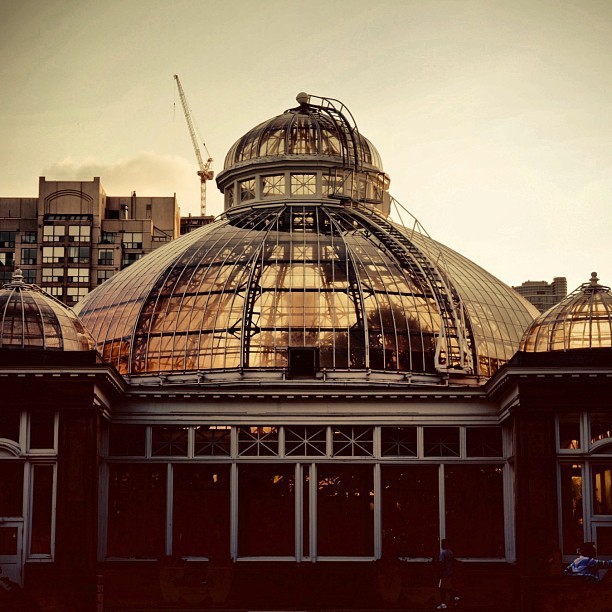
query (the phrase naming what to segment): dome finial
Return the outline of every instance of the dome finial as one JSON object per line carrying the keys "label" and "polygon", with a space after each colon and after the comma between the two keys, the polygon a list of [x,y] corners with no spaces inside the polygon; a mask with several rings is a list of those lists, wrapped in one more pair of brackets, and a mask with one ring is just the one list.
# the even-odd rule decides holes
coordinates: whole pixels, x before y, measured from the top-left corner
{"label": "dome finial", "polygon": [[305,92],[299,92],[296,97],[296,101],[301,105],[305,105],[309,104],[310,100],[310,95]]}
{"label": "dome finial", "polygon": [[16,268],[13,273],[11,283],[14,284],[24,284],[24,278],[22,270],[20,268]]}
{"label": "dome finial", "polygon": [[597,272],[592,272],[591,275],[590,283],[592,287],[598,286],[598,283],[599,279],[597,276]]}

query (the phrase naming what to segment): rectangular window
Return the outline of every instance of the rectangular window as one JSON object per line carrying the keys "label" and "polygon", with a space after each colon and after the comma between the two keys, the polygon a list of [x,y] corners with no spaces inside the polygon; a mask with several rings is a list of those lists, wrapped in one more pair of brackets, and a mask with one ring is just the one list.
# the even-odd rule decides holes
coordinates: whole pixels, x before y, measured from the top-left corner
{"label": "rectangular window", "polygon": [[417,427],[412,426],[406,427],[381,427],[381,451],[383,457],[393,457],[397,456],[412,457],[417,457]]}
{"label": "rectangular window", "polygon": [[97,273],[97,284],[99,285],[110,278],[114,275],[114,270],[98,270]]}
{"label": "rectangular window", "polygon": [[460,457],[460,433],[458,427],[424,427],[424,455],[427,457],[442,457],[447,456]]}
{"label": "rectangular window", "polygon": [[48,293],[61,300],[63,296],[63,287],[51,286],[43,285],[42,288]]}
{"label": "rectangular window", "polygon": [[316,195],[316,174],[291,174],[291,195]]}
{"label": "rectangular window", "polygon": [[281,175],[264,176],[262,179],[262,196],[265,197],[281,196],[285,194],[285,176],[281,174]]}
{"label": "rectangular window", "polygon": [[205,556],[217,560],[230,559],[230,465],[205,464],[207,465],[175,464],[173,468],[173,513],[172,554],[177,557],[194,556]]}
{"label": "rectangular window", "polygon": [[51,555],[52,549],[52,525],[53,503],[53,475],[54,469],[52,465],[33,465],[32,501],[31,535],[30,542],[30,554],[35,555]]}
{"label": "rectangular window", "polygon": [[244,456],[274,456],[278,455],[278,428],[266,426],[255,426],[251,427],[240,427],[238,430],[238,447],[239,455]]}
{"label": "rectangular window", "polygon": [[43,263],[63,263],[65,256],[65,247],[45,246],[43,249]]}
{"label": "rectangular window", "polygon": [[13,266],[14,264],[14,252],[0,252],[0,266]]}
{"label": "rectangular window", "polygon": [[68,263],[89,263],[90,259],[90,247],[85,247],[79,246],[75,247],[71,246],[72,247],[68,247]]}
{"label": "rectangular window", "polygon": [[317,469],[317,528],[317,556],[374,556],[374,512],[373,469],[372,465],[344,464],[318,464]]}
{"label": "rectangular window", "polygon": [[0,487],[0,516],[7,517],[15,517],[22,516],[22,500],[24,468],[24,464],[20,462],[6,461],[0,462],[0,483],[3,483]]}
{"label": "rectangular window", "polygon": [[580,435],[580,414],[576,413],[569,413],[571,414],[560,415],[558,419],[559,427],[559,438],[558,440],[559,448],[565,450],[578,450],[581,448]]}
{"label": "rectangular window", "polygon": [[195,456],[229,456],[231,451],[231,427],[227,426],[197,426],[195,429],[194,452]]}
{"label": "rectangular window", "polygon": [[69,241],[74,242],[90,242],[91,238],[91,227],[88,225],[68,225],[68,231]]}
{"label": "rectangular window", "polygon": [[55,412],[46,410],[30,411],[29,420],[29,449],[53,449],[55,446]]}
{"label": "rectangular window", "polygon": [[5,409],[0,411],[0,438],[8,439],[17,442],[19,442],[20,427],[21,415],[19,411],[10,411]]}
{"label": "rectangular window", "polygon": [[341,426],[333,428],[333,456],[372,456],[373,452],[373,433],[374,431],[372,427],[358,426]]}
{"label": "rectangular window", "polygon": [[89,283],[89,268],[68,268],[66,274],[67,281],[70,283]]}
{"label": "rectangular window", "polygon": [[143,249],[143,236],[142,232],[124,232],[122,236],[122,241],[124,248],[129,249]]}
{"label": "rectangular window", "polygon": [[590,440],[592,445],[602,440],[608,439],[612,438],[612,415],[605,413],[592,413],[590,416]]}
{"label": "rectangular window", "polygon": [[579,464],[561,464],[560,469],[561,506],[563,545],[563,554],[570,555],[575,555],[577,550],[584,538],[583,529],[583,521],[582,466]]}
{"label": "rectangular window", "polygon": [[86,296],[89,291],[87,287],[66,287],[66,301],[67,305],[72,306],[81,299]]}
{"label": "rectangular window", "polygon": [[239,183],[240,189],[240,196],[241,202],[249,201],[255,199],[255,179],[250,179],[248,180],[242,181]]}
{"label": "rectangular window", "polygon": [[98,265],[106,265],[110,266],[113,265],[114,255],[114,251],[111,249],[99,249],[98,254]]}
{"label": "rectangular window", "polygon": [[24,282],[30,284],[35,284],[36,282],[36,270],[34,269],[24,269],[22,271],[24,278]]}
{"label": "rectangular window", "polygon": [[24,231],[22,234],[22,243],[27,244],[35,244],[37,241],[37,232],[33,231]]}
{"label": "rectangular window", "polygon": [[134,425],[112,424],[109,429],[109,456],[131,456],[142,457],[145,455],[146,427],[143,425]]}
{"label": "rectangular window", "polygon": [[326,456],[326,437],[327,427],[323,426],[287,426],[284,428],[285,438],[285,456],[301,456],[305,457],[320,456]]}
{"label": "rectangular window", "polygon": [[37,260],[37,248],[21,248],[21,258],[20,265],[35,265]]}
{"label": "rectangular window", "polygon": [[238,555],[242,557],[271,556],[295,556],[295,466],[291,464],[253,464],[239,466],[238,493],[239,500],[238,523]]}
{"label": "rectangular window", "polygon": [[65,240],[65,226],[44,225],[43,230],[43,241],[48,242],[59,242]]}
{"label": "rectangular window", "polygon": [[121,263],[121,269],[125,268],[139,260],[143,255],[142,253],[123,253]]}
{"label": "rectangular window", "polygon": [[105,244],[112,244],[115,242],[115,238],[116,234],[112,232],[110,232],[102,231],[101,234],[100,243]]}
{"label": "rectangular window", "polygon": [[42,273],[42,279],[43,283],[53,283],[62,282],[64,277],[64,269],[52,267],[53,268],[43,268]]}
{"label": "rectangular window", "polygon": [[152,426],[152,433],[151,452],[152,456],[187,456],[188,452],[188,427],[174,426]]}
{"label": "rectangular window", "polygon": [[503,457],[502,431],[501,427],[466,427],[466,452],[468,457]]}
{"label": "rectangular window", "polygon": [[591,464],[593,495],[593,513],[599,515],[612,515],[612,463],[605,463],[601,464]]}
{"label": "rectangular window", "polygon": [[[445,464],[444,469],[446,528],[447,537],[452,539],[454,552],[459,556],[501,558],[505,557],[503,478],[503,467],[493,465],[455,465]],[[471,525],[472,529],[466,529],[465,525]]]}
{"label": "rectangular window", "polygon": [[108,556],[136,558],[156,558],[165,554],[166,521],[166,494],[167,468],[165,464],[109,464],[109,486],[107,552]]}
{"label": "rectangular window", "polygon": [[16,231],[0,231],[0,248],[14,248],[15,244],[17,233]]}
{"label": "rectangular window", "polygon": [[432,549],[439,537],[439,469],[437,465],[410,466],[382,465],[382,520],[383,548],[382,552],[384,557],[431,557]]}

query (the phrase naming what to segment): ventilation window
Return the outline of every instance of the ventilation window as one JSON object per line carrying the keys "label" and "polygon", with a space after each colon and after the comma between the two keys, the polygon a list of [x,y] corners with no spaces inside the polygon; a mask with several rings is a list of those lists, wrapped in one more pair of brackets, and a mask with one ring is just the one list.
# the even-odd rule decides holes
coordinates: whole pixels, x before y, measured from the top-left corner
{"label": "ventilation window", "polygon": [[289,378],[314,378],[318,369],[319,359],[319,352],[318,348],[301,348],[289,347],[288,352],[289,361],[288,374]]}

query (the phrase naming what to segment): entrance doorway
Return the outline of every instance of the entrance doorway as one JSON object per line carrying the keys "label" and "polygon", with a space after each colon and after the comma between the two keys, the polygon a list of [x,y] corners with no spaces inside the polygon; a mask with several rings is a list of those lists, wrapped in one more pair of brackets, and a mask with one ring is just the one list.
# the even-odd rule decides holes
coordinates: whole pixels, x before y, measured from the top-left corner
{"label": "entrance doorway", "polygon": [[2,570],[2,575],[21,586],[23,578],[22,573],[23,566],[22,559],[23,547],[22,543],[23,537],[23,521],[7,520],[0,518],[0,566]]}

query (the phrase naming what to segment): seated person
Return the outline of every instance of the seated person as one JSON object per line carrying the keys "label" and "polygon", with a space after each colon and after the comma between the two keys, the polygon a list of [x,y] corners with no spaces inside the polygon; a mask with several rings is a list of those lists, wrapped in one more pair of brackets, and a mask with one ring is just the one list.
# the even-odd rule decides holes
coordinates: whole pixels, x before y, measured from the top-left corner
{"label": "seated person", "polygon": [[565,568],[564,575],[579,577],[588,582],[599,582],[599,570],[612,567],[612,561],[604,561],[596,558],[597,555],[595,546],[593,542],[586,542],[581,545],[579,550],[580,554],[572,563]]}

